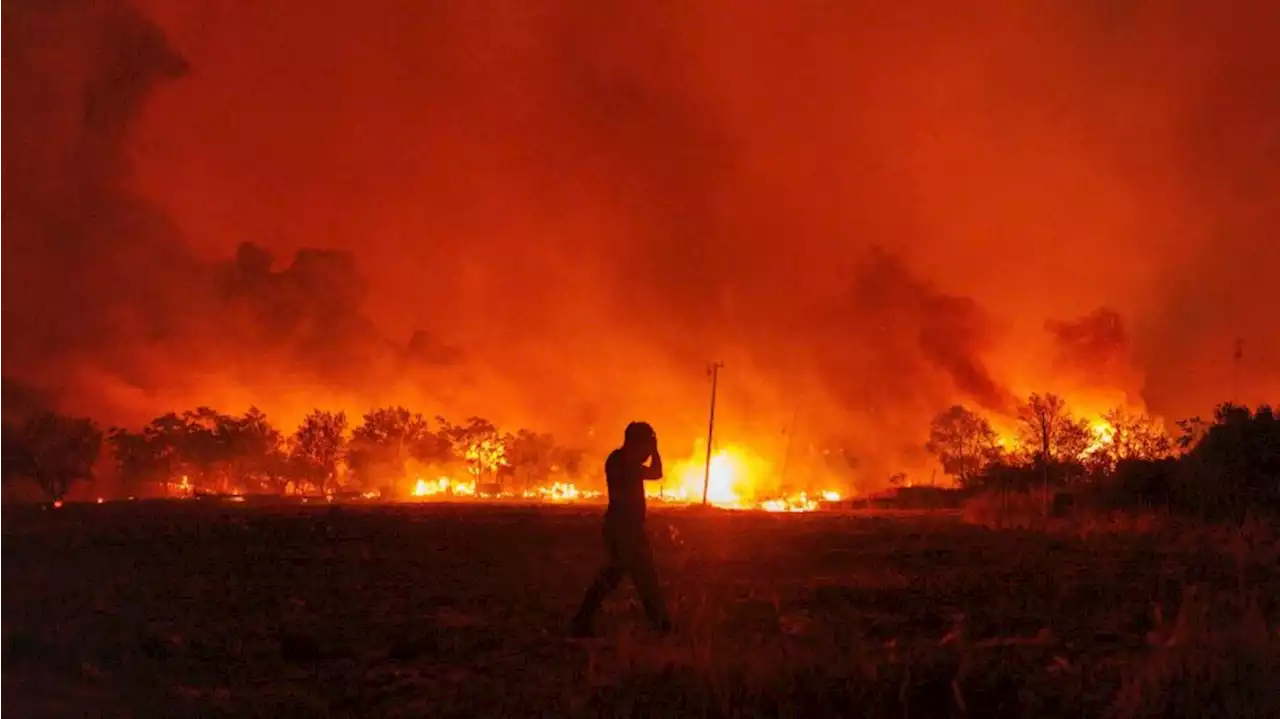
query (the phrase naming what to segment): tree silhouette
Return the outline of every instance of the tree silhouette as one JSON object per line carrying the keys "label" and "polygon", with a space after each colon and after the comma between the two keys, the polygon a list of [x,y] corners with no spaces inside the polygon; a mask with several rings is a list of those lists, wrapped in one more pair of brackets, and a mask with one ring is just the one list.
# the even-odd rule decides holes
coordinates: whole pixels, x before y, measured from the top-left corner
{"label": "tree silhouette", "polygon": [[1059,467],[1078,462],[1089,444],[1090,431],[1085,423],[1074,418],[1069,412],[1064,401],[1058,396],[1051,394],[1042,395],[1032,394],[1017,410],[1019,440],[1021,445],[1041,471],[1043,508],[1048,513],[1048,489],[1051,467]]}
{"label": "tree silhouette", "polygon": [[174,454],[157,432],[147,430],[133,432],[120,428],[112,428],[108,437],[117,470],[117,475],[123,486],[134,492],[138,492],[148,485],[154,485],[163,491],[174,477]]}
{"label": "tree silhouette", "polygon": [[432,432],[427,432],[410,445],[410,456],[415,460],[423,464],[440,465],[451,463],[457,459],[453,443],[443,430]]}
{"label": "tree silhouette", "polygon": [[225,463],[232,482],[237,483],[250,482],[260,487],[282,488],[285,471],[281,434],[257,407],[251,407],[242,417],[218,416],[216,429],[217,445],[222,453],[221,461]]}
{"label": "tree silhouette", "polygon": [[22,440],[22,433],[17,427],[11,426],[6,423],[0,423],[0,485],[9,485],[18,478],[27,477],[31,471],[31,459]]}
{"label": "tree silhouette", "polygon": [[177,413],[168,413],[154,419],[142,430],[155,461],[167,472],[164,480],[166,491],[179,482],[179,477],[187,475],[192,472],[186,454],[187,423]]}
{"label": "tree silhouette", "polygon": [[177,434],[180,454],[197,486],[225,491],[230,487],[230,453],[227,445],[228,439],[224,431],[235,419],[204,406],[181,414],[182,425]]}
{"label": "tree silhouette", "polygon": [[117,448],[126,450],[132,455],[126,458],[127,465],[121,467],[132,473],[140,472],[147,475],[152,470],[163,468],[168,472],[166,483],[177,482],[179,477],[188,477],[192,486],[205,489],[226,483],[226,466],[227,454],[218,430],[232,419],[205,406],[181,413],[168,413],[154,419],[142,432],[143,439],[131,438],[125,431],[113,432],[113,440]]}
{"label": "tree silhouette", "polygon": [[61,500],[68,492],[75,481],[87,481],[93,479],[93,467],[101,452],[103,433],[91,419],[66,416],[50,412],[44,412],[33,416],[13,431],[5,444],[4,475],[29,478],[35,482],[51,500]]}
{"label": "tree silhouette", "polygon": [[569,477],[577,477],[581,471],[581,466],[585,453],[581,449],[555,445],[552,449],[550,461],[551,465],[550,469],[554,472],[560,472]]}
{"label": "tree silhouette", "polygon": [[1280,422],[1270,406],[1264,405],[1252,412],[1246,407],[1228,403],[1219,406],[1215,412],[1215,420],[1198,443],[1184,457],[1184,470],[1183,504],[1195,507],[1207,515],[1228,516],[1240,520],[1251,510],[1280,512]]}
{"label": "tree silhouette", "polygon": [[1130,460],[1159,460],[1171,455],[1174,443],[1158,424],[1147,415],[1130,413],[1118,406],[1104,414],[1103,419],[1106,423],[1109,434],[1092,454],[1092,459],[1108,471],[1113,470],[1120,462]]}
{"label": "tree silhouette", "polygon": [[1073,418],[1062,398],[1052,394],[1031,394],[1026,403],[1019,406],[1017,411],[1019,443],[1038,465],[1064,464],[1078,461],[1090,443],[1090,431],[1086,422]]}
{"label": "tree silhouette", "polygon": [[238,417],[221,413],[207,407],[181,413],[169,413],[156,418],[140,432],[136,433],[121,429],[112,429],[110,439],[121,479],[128,484],[156,483],[169,488],[187,478],[189,487],[196,489],[240,489],[247,484],[280,488],[285,471],[281,435],[258,408],[252,407],[243,415]]}
{"label": "tree silhouette", "polygon": [[464,458],[469,471],[479,484],[487,476],[495,476],[500,468],[507,466],[504,442],[496,427],[486,419],[472,416],[462,425],[454,425],[442,418],[437,418],[442,427],[441,434],[449,440],[456,455]]}
{"label": "tree silhouette", "polygon": [[505,451],[505,459],[512,469],[523,490],[528,491],[530,487],[545,481],[552,469],[556,456],[555,452],[556,446],[552,435],[539,433],[526,429],[521,429],[514,435],[509,434],[504,437]]}
{"label": "tree silhouette", "polygon": [[1179,435],[1174,442],[1180,450],[1189,451],[1195,446],[1206,436],[1213,424],[1202,419],[1198,416],[1179,420],[1176,423],[1179,429]]}
{"label": "tree silhouette", "polygon": [[982,471],[999,457],[1000,451],[996,434],[986,419],[961,406],[957,405],[937,414],[930,425],[930,437],[924,448],[936,456],[946,473],[956,478],[957,483],[962,487],[969,486]]}
{"label": "tree silhouette", "polygon": [[374,410],[364,415],[362,424],[354,430],[348,453],[348,465],[359,481],[366,485],[376,481],[402,478],[406,470],[406,462],[411,458],[422,460],[435,453],[439,438],[430,432],[427,419],[402,407],[388,407]]}
{"label": "tree silhouette", "polygon": [[345,455],[347,420],[344,412],[329,412],[316,409],[308,414],[296,431],[291,442],[291,462],[300,479],[319,491],[328,494],[337,478],[338,468]]}

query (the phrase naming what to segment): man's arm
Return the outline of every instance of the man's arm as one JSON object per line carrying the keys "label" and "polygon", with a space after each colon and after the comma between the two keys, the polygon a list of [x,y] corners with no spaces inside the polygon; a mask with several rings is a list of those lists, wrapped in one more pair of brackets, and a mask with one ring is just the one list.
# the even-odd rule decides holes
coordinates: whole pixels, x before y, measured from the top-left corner
{"label": "man's arm", "polygon": [[663,474],[662,461],[659,453],[655,449],[651,456],[651,463],[647,466],[642,466],[642,477],[646,480],[659,480],[663,478]]}

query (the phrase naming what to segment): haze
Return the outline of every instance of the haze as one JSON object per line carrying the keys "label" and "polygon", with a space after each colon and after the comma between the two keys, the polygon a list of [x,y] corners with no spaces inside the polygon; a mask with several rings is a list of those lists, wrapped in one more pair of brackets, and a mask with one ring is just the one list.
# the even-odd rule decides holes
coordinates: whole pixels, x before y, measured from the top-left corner
{"label": "haze", "polygon": [[93,2],[7,3],[4,10],[4,394],[124,424],[202,403],[235,412],[255,403],[287,424],[314,406],[359,412],[382,403],[542,429],[593,447],[615,443],[626,420],[648,418],[682,453],[705,431],[708,359],[724,360],[719,435],[773,452],[784,429],[817,444],[837,436],[860,456],[864,485],[921,465],[928,417],[956,401],[999,415],[1029,391],[1056,391],[1090,412],[1120,402],[1169,418],[1208,413],[1216,402],[1280,399],[1280,323],[1275,321],[1280,185],[1280,5],[1271,2],[986,4],[785,3],[345,3]]}

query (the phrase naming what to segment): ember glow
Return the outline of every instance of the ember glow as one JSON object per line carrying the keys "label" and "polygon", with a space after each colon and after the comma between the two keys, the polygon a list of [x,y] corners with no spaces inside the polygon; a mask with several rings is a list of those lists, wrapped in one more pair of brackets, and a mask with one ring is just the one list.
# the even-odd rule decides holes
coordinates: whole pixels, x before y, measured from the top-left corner
{"label": "ember glow", "polygon": [[[477,479],[486,474],[491,474],[507,464],[505,457],[505,447],[502,441],[488,439],[473,443],[467,446],[464,456],[470,471]],[[474,494],[474,487],[471,493]]]}
{"label": "ember glow", "polygon": [[700,502],[706,483],[708,503],[718,507],[741,508],[753,495],[753,478],[761,476],[760,470],[766,468],[763,462],[737,446],[718,450],[712,455],[710,463],[709,483],[707,479],[705,456],[696,451],[690,457],[670,464],[666,472],[668,477],[660,482],[651,482],[646,487],[647,495],[664,501],[681,502]]}
{"label": "ember glow", "polygon": [[[760,509],[772,512],[794,512],[813,511],[820,507],[819,497],[830,502],[840,501],[840,493],[833,490],[820,490],[811,494],[805,491],[780,497],[777,477],[770,463],[742,446],[734,444],[715,451],[711,459],[707,496],[708,504],[725,509]],[[690,457],[673,463],[666,481],[650,483],[646,488],[647,496],[660,501],[676,503],[701,503],[706,472],[705,455],[696,450]]]}
{"label": "ember glow", "polygon": [[[1091,415],[1085,415],[1084,423],[1088,431],[1088,443],[1076,459],[1083,460],[1096,453],[1109,447],[1114,442],[1115,428],[1099,413]],[[993,424],[997,429],[996,443],[1002,452],[1013,452],[1019,448],[1020,443],[1012,428],[1013,420],[1007,417],[993,417]]]}
{"label": "ember glow", "polygon": [[769,512],[803,512],[812,511],[818,508],[819,504],[816,499],[811,499],[806,492],[802,492],[792,497],[781,499],[767,500],[761,503],[761,508]]}
{"label": "ember glow", "polygon": [[542,499],[550,501],[563,501],[596,500],[602,497],[603,493],[598,491],[580,490],[574,483],[554,482],[551,486],[538,487],[525,492],[523,497],[533,499]]}
{"label": "ember glow", "polygon": [[1090,437],[1090,443],[1082,453],[1082,457],[1087,457],[1105,449],[1107,447],[1112,444],[1115,432],[1115,428],[1108,422],[1104,419],[1099,418],[1089,423]]}
{"label": "ember glow", "polygon": [[475,480],[467,481],[457,481],[445,476],[441,476],[434,480],[427,480],[420,477],[415,480],[411,493],[414,498],[421,498],[474,497],[476,493],[476,484]]}

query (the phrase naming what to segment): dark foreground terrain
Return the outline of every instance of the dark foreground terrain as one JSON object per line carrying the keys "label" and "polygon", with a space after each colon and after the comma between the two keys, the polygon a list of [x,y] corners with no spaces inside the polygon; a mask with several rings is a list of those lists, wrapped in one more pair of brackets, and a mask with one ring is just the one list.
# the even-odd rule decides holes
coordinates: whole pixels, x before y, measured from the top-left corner
{"label": "dark foreground terrain", "polygon": [[601,639],[578,643],[564,639],[565,622],[601,558],[598,508],[528,508],[461,505],[274,507],[187,502],[68,506],[59,511],[6,508],[3,524],[3,708],[15,716],[198,715],[467,716],[678,715],[711,716],[1280,716],[1277,636],[1280,577],[1273,543],[1255,536],[1207,532],[1089,537],[988,530],[945,517],[652,513],[650,525],[678,633],[662,640],[649,634],[628,584],[600,620]]}

